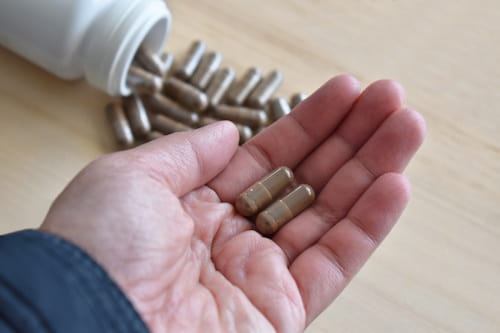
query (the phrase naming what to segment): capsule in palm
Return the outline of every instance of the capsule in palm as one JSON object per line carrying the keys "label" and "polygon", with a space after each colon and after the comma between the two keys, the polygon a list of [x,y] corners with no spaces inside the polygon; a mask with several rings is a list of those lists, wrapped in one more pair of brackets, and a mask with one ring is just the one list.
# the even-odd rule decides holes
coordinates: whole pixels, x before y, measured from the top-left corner
{"label": "capsule in palm", "polygon": [[264,235],[271,235],[278,231],[283,225],[298,215],[312,204],[315,198],[315,193],[311,186],[302,184],[281,199],[275,202],[263,211],[258,214],[256,221],[256,227],[258,232]]}
{"label": "capsule in palm", "polygon": [[248,188],[238,196],[235,203],[235,207],[238,213],[244,216],[251,216],[256,214],[268,205],[293,182],[294,178],[293,172],[288,167],[279,167],[265,177]]}

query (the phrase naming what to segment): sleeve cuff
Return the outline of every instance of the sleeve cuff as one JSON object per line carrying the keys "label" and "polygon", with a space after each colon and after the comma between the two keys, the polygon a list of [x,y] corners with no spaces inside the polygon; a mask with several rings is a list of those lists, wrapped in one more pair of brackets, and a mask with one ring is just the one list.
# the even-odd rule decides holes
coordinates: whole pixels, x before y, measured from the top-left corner
{"label": "sleeve cuff", "polygon": [[58,237],[35,230],[25,230],[0,237],[0,327],[7,326],[15,332],[148,332],[148,329],[130,302],[102,268],[89,256],[76,246]]}

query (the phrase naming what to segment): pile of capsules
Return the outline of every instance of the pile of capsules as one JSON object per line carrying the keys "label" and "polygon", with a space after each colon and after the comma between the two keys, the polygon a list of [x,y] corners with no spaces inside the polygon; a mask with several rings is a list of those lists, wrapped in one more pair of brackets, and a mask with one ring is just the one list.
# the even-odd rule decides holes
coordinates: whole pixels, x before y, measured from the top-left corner
{"label": "pile of capsules", "polygon": [[294,174],[288,167],[279,167],[268,175],[248,188],[237,197],[235,204],[236,211],[241,215],[247,217],[255,217],[256,228],[258,232],[264,235],[269,236],[276,232],[284,225],[311,205],[315,199],[315,193],[311,186],[304,184],[299,185],[279,199],[281,194],[291,187],[294,182]]}
{"label": "pile of capsules", "polygon": [[260,70],[254,67],[250,68],[236,81],[234,68],[226,67],[221,68],[222,58],[220,52],[206,52],[206,44],[202,41],[194,41],[183,59],[174,66],[174,57],[171,53],[155,54],[142,45],[138,51],[130,68],[127,78],[127,84],[134,90],[132,95],[109,103],[106,107],[107,114],[118,143],[122,147],[129,147],[142,142],[153,140],[174,132],[189,130],[221,120],[230,120],[237,126],[240,136],[240,145],[276,120],[290,113],[292,108],[307,97],[304,93],[293,94],[290,103],[284,98],[272,98],[284,78],[280,71],[272,71],[263,78]]}

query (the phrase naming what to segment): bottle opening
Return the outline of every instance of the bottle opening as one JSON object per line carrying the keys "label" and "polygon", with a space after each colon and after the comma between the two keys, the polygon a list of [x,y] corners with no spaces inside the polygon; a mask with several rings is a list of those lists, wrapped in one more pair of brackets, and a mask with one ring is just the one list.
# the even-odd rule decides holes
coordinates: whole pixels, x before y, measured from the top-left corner
{"label": "bottle opening", "polygon": [[131,89],[126,83],[128,72],[134,57],[139,47],[143,44],[154,52],[160,52],[167,38],[171,21],[171,15],[166,6],[164,1],[158,0],[129,0],[127,1],[118,1],[94,22],[91,33],[91,38],[86,42],[84,61],[84,69],[85,75],[89,82],[112,95],[119,95],[126,96],[131,94]]}
{"label": "bottle opening", "polygon": [[128,95],[132,92],[131,87],[127,85],[127,78],[129,69],[139,48],[143,45],[150,50],[157,52],[161,51],[166,41],[167,36],[169,29],[169,20],[166,18],[162,18],[154,24],[149,30],[145,36],[145,37],[141,39],[139,43],[132,48],[133,52],[132,51],[128,57],[127,56],[124,74],[120,80],[120,89],[121,95]]}

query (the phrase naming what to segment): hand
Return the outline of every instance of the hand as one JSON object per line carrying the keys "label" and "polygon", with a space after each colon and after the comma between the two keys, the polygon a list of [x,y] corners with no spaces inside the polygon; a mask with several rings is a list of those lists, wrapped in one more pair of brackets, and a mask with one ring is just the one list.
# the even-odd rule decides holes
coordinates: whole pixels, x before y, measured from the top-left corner
{"label": "hand", "polygon": [[[160,332],[201,331],[300,332],[334,300],[397,221],[409,199],[409,184],[401,173],[422,142],[425,129],[424,121],[417,112],[402,108],[405,93],[398,84],[390,81],[377,81],[360,94],[358,82],[349,76],[340,76],[331,80],[295,109],[291,115],[280,120],[240,148],[236,128],[228,122],[220,122],[194,131],[174,134],[131,150],[108,155],[92,163],[81,172],[55,201],[40,229],[63,237],[84,249],[103,266],[131,300],[152,331]],[[292,167],[299,182],[311,184],[318,195],[314,205],[286,225],[271,239],[260,236],[249,221],[236,214],[231,204],[240,192],[278,166]]]}

